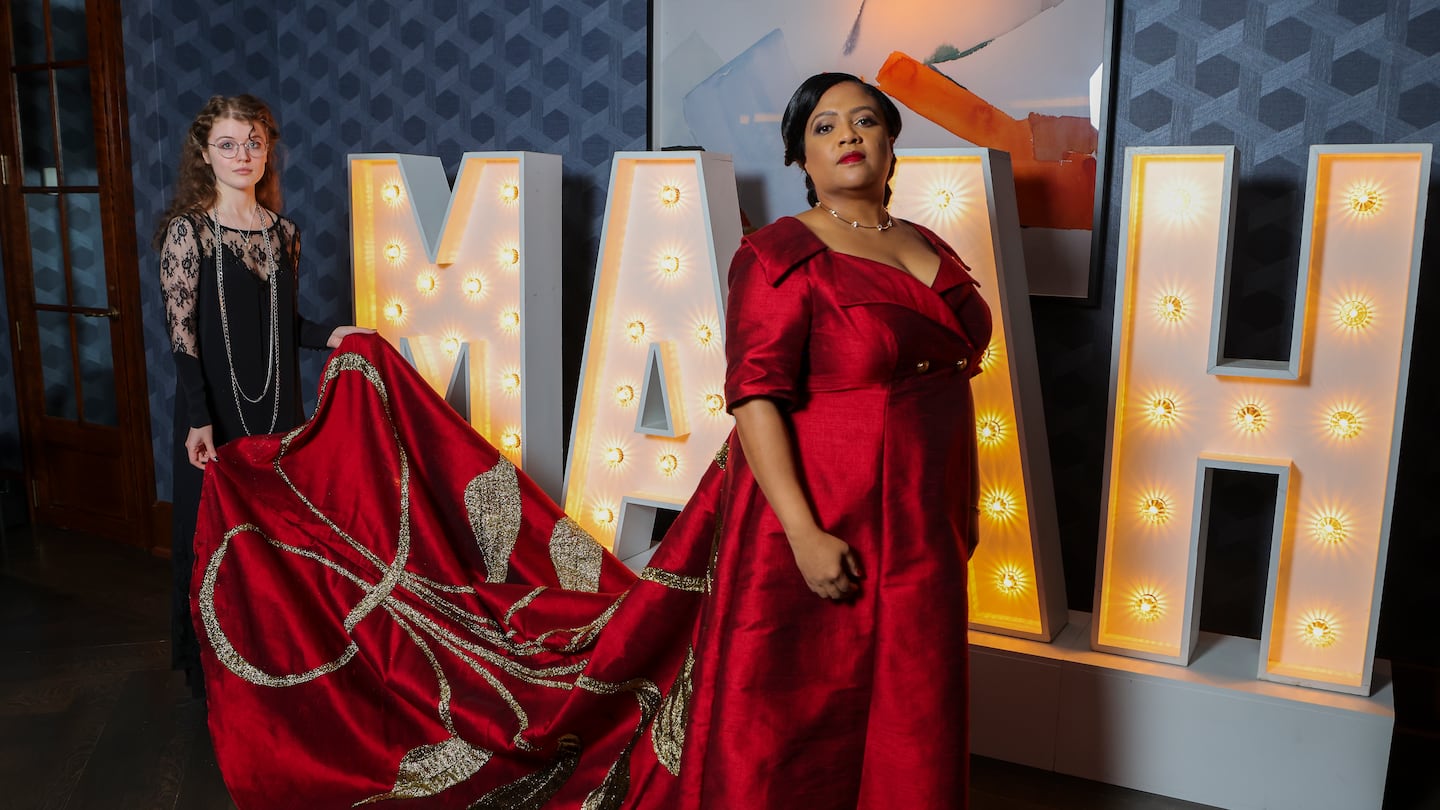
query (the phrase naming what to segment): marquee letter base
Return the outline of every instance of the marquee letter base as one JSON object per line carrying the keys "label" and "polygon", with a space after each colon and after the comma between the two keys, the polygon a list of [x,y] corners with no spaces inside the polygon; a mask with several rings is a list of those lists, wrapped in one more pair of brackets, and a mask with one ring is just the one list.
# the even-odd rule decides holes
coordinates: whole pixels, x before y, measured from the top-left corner
{"label": "marquee letter base", "polygon": [[1181,799],[1234,809],[1381,808],[1394,723],[1394,701],[1388,661],[1376,660],[1373,695],[1367,698],[1256,680],[1254,675],[1261,649],[1259,641],[1201,632],[1193,663],[1187,668],[1091,651],[1089,641],[1091,614],[1071,611],[1069,624],[1051,644],[971,631],[971,748],[975,754]]}

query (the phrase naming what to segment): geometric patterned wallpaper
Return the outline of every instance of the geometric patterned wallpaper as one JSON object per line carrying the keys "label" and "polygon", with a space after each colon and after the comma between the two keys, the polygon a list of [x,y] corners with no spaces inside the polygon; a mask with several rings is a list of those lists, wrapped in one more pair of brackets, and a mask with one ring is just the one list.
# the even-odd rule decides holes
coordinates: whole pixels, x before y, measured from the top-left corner
{"label": "geometric patterned wallpaper", "polygon": [[[169,499],[174,376],[158,288],[158,261],[148,242],[173,184],[178,138],[210,95],[252,92],[270,103],[280,123],[283,141],[285,212],[302,228],[301,311],[312,320],[348,323],[352,315],[346,154],[392,151],[440,156],[452,176],[464,151],[528,150],[562,155],[564,322],[567,391],[575,387],[612,153],[645,148],[647,131],[648,7],[646,0],[508,0],[480,4],[448,0],[299,0],[295,3],[195,3],[190,0],[136,0],[123,5],[131,135],[146,324],[146,349],[159,498]],[[318,352],[302,352],[305,385],[310,398],[324,357]]]}
{"label": "geometric patterned wallpaper", "polygon": [[[1305,177],[1310,144],[1440,142],[1440,3],[1435,0],[1270,0],[1179,0],[1120,2],[1118,86],[1113,99],[1112,162],[1129,146],[1236,144],[1239,178],[1229,350],[1257,357],[1285,358],[1299,257]],[[1118,232],[1107,226],[1100,305],[1095,310],[1038,298],[1033,303],[1071,608],[1090,611],[1100,509]],[[1381,626],[1379,655],[1435,659],[1435,650],[1397,650],[1402,637],[1416,643],[1426,635],[1397,630],[1405,615],[1430,616],[1440,609],[1440,596],[1420,575],[1440,569],[1437,532],[1427,514],[1429,484],[1440,479],[1440,450],[1433,430],[1420,430],[1440,403],[1431,357],[1439,348],[1440,289],[1422,282],[1418,300],[1408,400]],[[1201,626],[1252,636],[1259,626],[1258,608],[1264,593],[1273,492],[1241,479],[1224,483],[1222,521],[1211,531],[1205,582],[1228,585],[1205,589]],[[1423,267],[1433,266],[1440,253],[1440,210],[1433,167]],[[1122,176],[1117,171],[1109,184],[1109,223],[1118,223]],[[1219,601],[1238,597],[1240,615]]]}
{"label": "geometric patterned wallpaper", "polygon": [[[299,5],[135,0],[122,4],[142,274],[159,494],[168,495],[172,375],[149,236],[173,180],[175,140],[210,93],[251,91],[272,102],[285,132],[287,213],[301,225],[305,239],[301,307],[311,318],[346,318],[350,308],[344,155],[360,150],[438,154],[449,168],[468,149],[531,149],[564,155],[565,390],[574,391],[611,153],[646,146],[647,1],[639,0],[508,0],[475,5],[453,0],[300,0]],[[1298,259],[1304,176],[1310,143],[1440,141],[1440,0],[1115,0],[1120,13],[1112,146],[1232,144],[1239,146],[1240,196],[1233,256],[1237,278],[1230,351],[1283,357]],[[1050,298],[1032,301],[1071,608],[1090,610],[1099,517],[1118,233],[1109,227],[1095,308]],[[1440,538],[1426,514],[1429,482],[1440,480],[1440,445],[1419,420],[1440,409],[1440,391],[1427,359],[1440,349],[1440,291],[1421,283],[1413,361],[1378,654],[1437,663],[1435,650],[1412,648],[1428,634],[1404,627],[1405,617],[1440,613],[1440,592],[1420,580],[1440,567]],[[1262,592],[1271,492],[1237,478],[1221,484],[1227,522],[1211,536],[1209,582],[1229,581],[1253,606]],[[1440,206],[1432,185],[1425,265],[1434,267],[1440,246]],[[1246,623],[1206,597],[1201,620]],[[1121,176],[1110,178],[1110,222],[1117,221]],[[306,385],[318,371],[319,357],[309,357]]]}

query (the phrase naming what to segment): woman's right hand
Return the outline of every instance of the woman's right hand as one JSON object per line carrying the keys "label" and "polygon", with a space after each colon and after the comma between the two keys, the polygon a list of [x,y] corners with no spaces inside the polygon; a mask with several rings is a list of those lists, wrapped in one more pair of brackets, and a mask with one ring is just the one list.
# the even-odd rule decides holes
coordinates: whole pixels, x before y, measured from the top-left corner
{"label": "woman's right hand", "polygon": [[858,592],[863,573],[858,557],[848,543],[817,528],[789,536],[789,542],[797,564],[809,588],[819,596],[837,601],[851,598]]}
{"label": "woman's right hand", "polygon": [[217,460],[213,436],[213,429],[211,425],[207,425],[200,427],[190,427],[185,444],[189,461],[192,465],[203,471],[207,462]]}

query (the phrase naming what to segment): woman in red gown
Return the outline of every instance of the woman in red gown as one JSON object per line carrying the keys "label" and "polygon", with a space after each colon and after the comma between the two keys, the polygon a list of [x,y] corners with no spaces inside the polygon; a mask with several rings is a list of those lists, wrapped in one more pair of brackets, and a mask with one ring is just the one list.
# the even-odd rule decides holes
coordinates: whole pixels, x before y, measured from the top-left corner
{"label": "woman in red gown", "polygon": [[800,86],[783,117],[787,158],[804,169],[815,208],[746,236],[732,263],[727,318],[727,396],[738,426],[645,570],[632,576],[450,410],[395,353],[376,338],[349,338],[328,366],[315,419],[286,436],[244,441],[208,471],[195,578],[217,758],[240,807],[318,807],[419,799],[425,807],[761,810],[787,808],[964,808],[968,768],[966,566],[976,536],[974,416],[969,384],[990,337],[990,316],[961,260],[930,231],[892,218],[885,208],[900,117],[892,101],[850,75],[821,73]]}
{"label": "woman in red gown", "polygon": [[727,395],[740,439],[730,450],[731,484],[717,560],[716,586],[697,645],[697,693],[693,744],[704,751],[697,797],[700,807],[943,808],[964,806],[967,780],[967,563],[977,533],[974,419],[969,382],[990,339],[990,315],[965,267],[944,242],[923,228],[891,218],[885,206],[900,115],[889,98],[851,76],[821,73],[803,83],[782,119],[787,159],[804,169],[813,209],[758,231],[743,242],[731,266],[727,323]]}

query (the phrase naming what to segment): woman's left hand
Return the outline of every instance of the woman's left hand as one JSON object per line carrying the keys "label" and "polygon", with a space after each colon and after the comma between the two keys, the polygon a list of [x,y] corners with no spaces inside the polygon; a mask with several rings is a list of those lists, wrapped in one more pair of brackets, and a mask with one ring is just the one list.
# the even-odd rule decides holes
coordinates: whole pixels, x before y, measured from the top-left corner
{"label": "woman's left hand", "polygon": [[338,348],[343,338],[351,334],[373,334],[377,331],[372,328],[359,327],[351,325],[341,326],[334,329],[327,342],[327,347],[332,349]]}

